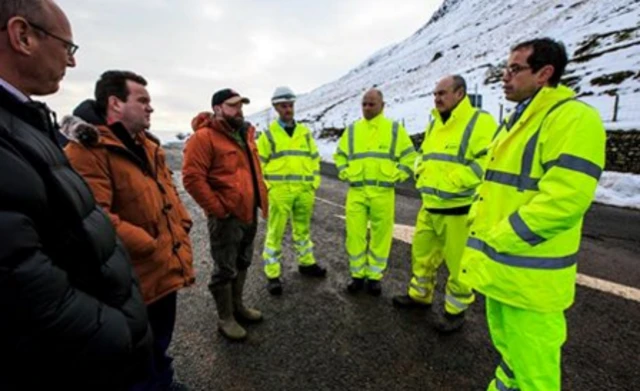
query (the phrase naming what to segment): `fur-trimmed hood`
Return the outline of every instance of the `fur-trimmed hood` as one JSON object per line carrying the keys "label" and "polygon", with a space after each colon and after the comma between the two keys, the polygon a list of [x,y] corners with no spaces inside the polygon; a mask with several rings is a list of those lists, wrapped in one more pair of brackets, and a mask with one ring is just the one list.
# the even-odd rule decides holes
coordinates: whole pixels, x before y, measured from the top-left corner
{"label": "fur-trimmed hood", "polygon": [[[86,147],[94,147],[104,143],[109,143],[117,140],[107,125],[103,117],[100,115],[94,100],[89,99],[82,102],[79,106],[74,109],[73,114],[63,117],[60,123],[60,132],[70,141],[79,143]],[[144,132],[144,137],[159,145],[161,141],[149,132]]]}

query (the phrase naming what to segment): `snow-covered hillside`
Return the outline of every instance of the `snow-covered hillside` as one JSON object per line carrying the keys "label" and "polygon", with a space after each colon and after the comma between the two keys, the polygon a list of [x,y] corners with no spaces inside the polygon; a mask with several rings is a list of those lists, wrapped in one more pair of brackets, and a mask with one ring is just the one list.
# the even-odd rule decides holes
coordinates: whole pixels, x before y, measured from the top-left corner
{"label": "snow-covered hillside", "polygon": [[[301,96],[296,105],[296,118],[308,123],[318,138],[322,129],[343,127],[361,116],[360,101],[363,92],[373,86],[380,88],[385,96],[387,116],[404,122],[406,128],[411,134],[423,131],[433,106],[432,91],[437,80],[444,75],[458,73],[466,78],[470,92],[482,94],[484,108],[498,118],[512,110],[513,104],[504,100],[501,88],[501,67],[505,64],[511,45],[530,38],[547,36],[564,41],[570,60],[564,82],[575,89],[582,99],[598,109],[609,130],[640,129],[640,0],[497,0],[445,0],[439,10],[434,13],[428,23],[406,40],[380,50],[342,77]],[[640,175],[604,173],[597,196],[599,201],[615,205],[640,208]],[[261,129],[275,116],[273,110],[264,110],[248,118]],[[332,160],[336,140],[318,139],[323,159]],[[613,122],[615,94],[619,97],[617,121]]]}
{"label": "snow-covered hillside", "polygon": [[[510,46],[520,41],[534,37],[548,36],[564,41],[571,59],[565,80],[582,95],[582,99],[598,108],[605,122],[613,118],[614,92],[619,95],[618,123],[607,123],[608,129],[628,129],[640,127],[640,44],[640,0],[566,0],[562,1],[540,0],[445,0],[442,6],[420,30],[402,42],[380,50],[340,79],[322,86],[300,97],[296,105],[298,119],[309,122],[314,130],[331,127],[340,127],[360,117],[360,99],[364,90],[376,85],[383,91],[387,105],[385,113],[392,118],[403,120],[410,134],[423,130],[433,106],[431,92],[437,80],[445,74],[459,73],[467,79],[470,92],[477,92],[483,95],[483,108],[500,117],[500,105],[504,105],[504,116],[512,105],[504,100],[501,87],[499,67],[506,61]],[[266,110],[249,118],[262,129],[274,115],[273,110]]]}

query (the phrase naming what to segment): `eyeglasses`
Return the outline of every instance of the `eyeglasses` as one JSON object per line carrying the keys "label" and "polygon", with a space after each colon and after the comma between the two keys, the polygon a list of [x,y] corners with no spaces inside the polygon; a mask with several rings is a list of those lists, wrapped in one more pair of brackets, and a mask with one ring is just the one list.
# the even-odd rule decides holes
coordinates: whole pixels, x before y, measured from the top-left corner
{"label": "eyeglasses", "polygon": [[42,32],[43,33],[48,36],[64,43],[67,53],[69,57],[73,57],[79,48],[79,46],[74,43],[69,41],[50,32],[44,28],[32,22],[27,20],[27,21],[31,27]]}
{"label": "eyeglasses", "polygon": [[512,77],[523,71],[532,68],[529,66],[525,66],[517,64],[513,64],[513,65],[503,68],[503,72]]}

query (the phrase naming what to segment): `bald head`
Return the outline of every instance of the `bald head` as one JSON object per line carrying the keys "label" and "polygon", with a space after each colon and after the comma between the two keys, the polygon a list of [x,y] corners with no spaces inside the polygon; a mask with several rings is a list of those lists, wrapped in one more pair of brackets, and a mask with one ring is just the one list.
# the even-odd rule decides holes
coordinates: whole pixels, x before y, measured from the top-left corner
{"label": "bald head", "polygon": [[71,26],[69,20],[64,12],[54,1],[50,0],[43,0],[45,5],[44,10],[44,15],[46,26],[51,29],[55,29],[59,28],[61,30],[67,32],[71,35]]}
{"label": "bald head", "polygon": [[0,0],[0,6],[0,39],[0,76],[26,95],[48,95],[55,92],[59,89],[59,84],[65,74],[67,67],[75,67],[74,53],[77,48],[74,43],[70,24],[65,14],[53,0]]}
{"label": "bald head", "polygon": [[434,102],[437,110],[441,113],[451,112],[462,100],[466,94],[466,81],[459,75],[450,75],[442,78],[437,84],[434,93]]}
{"label": "bald head", "polygon": [[365,93],[362,100],[362,109],[363,115],[366,120],[370,120],[374,118],[379,115],[382,111],[384,107],[383,95],[381,91],[377,89],[373,88]]}

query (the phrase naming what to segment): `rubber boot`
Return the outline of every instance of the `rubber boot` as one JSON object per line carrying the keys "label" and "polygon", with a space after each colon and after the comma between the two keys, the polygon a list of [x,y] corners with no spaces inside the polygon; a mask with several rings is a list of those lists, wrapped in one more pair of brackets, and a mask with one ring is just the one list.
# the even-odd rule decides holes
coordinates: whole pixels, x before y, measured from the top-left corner
{"label": "rubber boot", "polygon": [[244,340],[247,335],[246,331],[239,325],[234,317],[234,313],[232,295],[232,288],[231,284],[227,284],[212,291],[216,302],[219,319],[218,324],[218,329],[221,334],[230,340],[237,341]]}
{"label": "rubber boot", "polygon": [[416,301],[407,294],[401,295],[396,296],[392,299],[394,307],[401,309],[429,309],[432,305],[429,303],[424,303]]}
{"label": "rubber boot", "polygon": [[267,288],[268,291],[271,295],[278,296],[282,294],[282,284],[279,278],[271,278],[273,279],[268,279]]}
{"label": "rubber boot", "polygon": [[237,278],[233,282],[232,287],[233,293],[234,315],[239,320],[254,323],[260,322],[263,318],[261,312],[256,309],[245,307],[243,301],[243,292],[247,274],[247,269],[242,271],[238,271]]}
{"label": "rubber boot", "polygon": [[364,286],[365,280],[361,278],[357,278],[353,277],[350,281],[347,286],[347,289],[350,294],[355,294],[360,291],[364,289]]}
{"label": "rubber boot", "polygon": [[465,322],[465,312],[458,314],[450,314],[445,312],[445,313],[441,315],[434,325],[435,329],[439,332],[443,334],[447,334],[455,332],[461,329]]}
{"label": "rubber boot", "polygon": [[298,269],[301,274],[306,276],[313,277],[321,278],[325,277],[327,272],[326,269],[316,263],[314,264],[305,266],[299,265]]}
{"label": "rubber boot", "polygon": [[377,280],[367,280],[366,284],[366,288],[368,293],[373,296],[380,296],[382,288],[381,287],[381,282]]}

